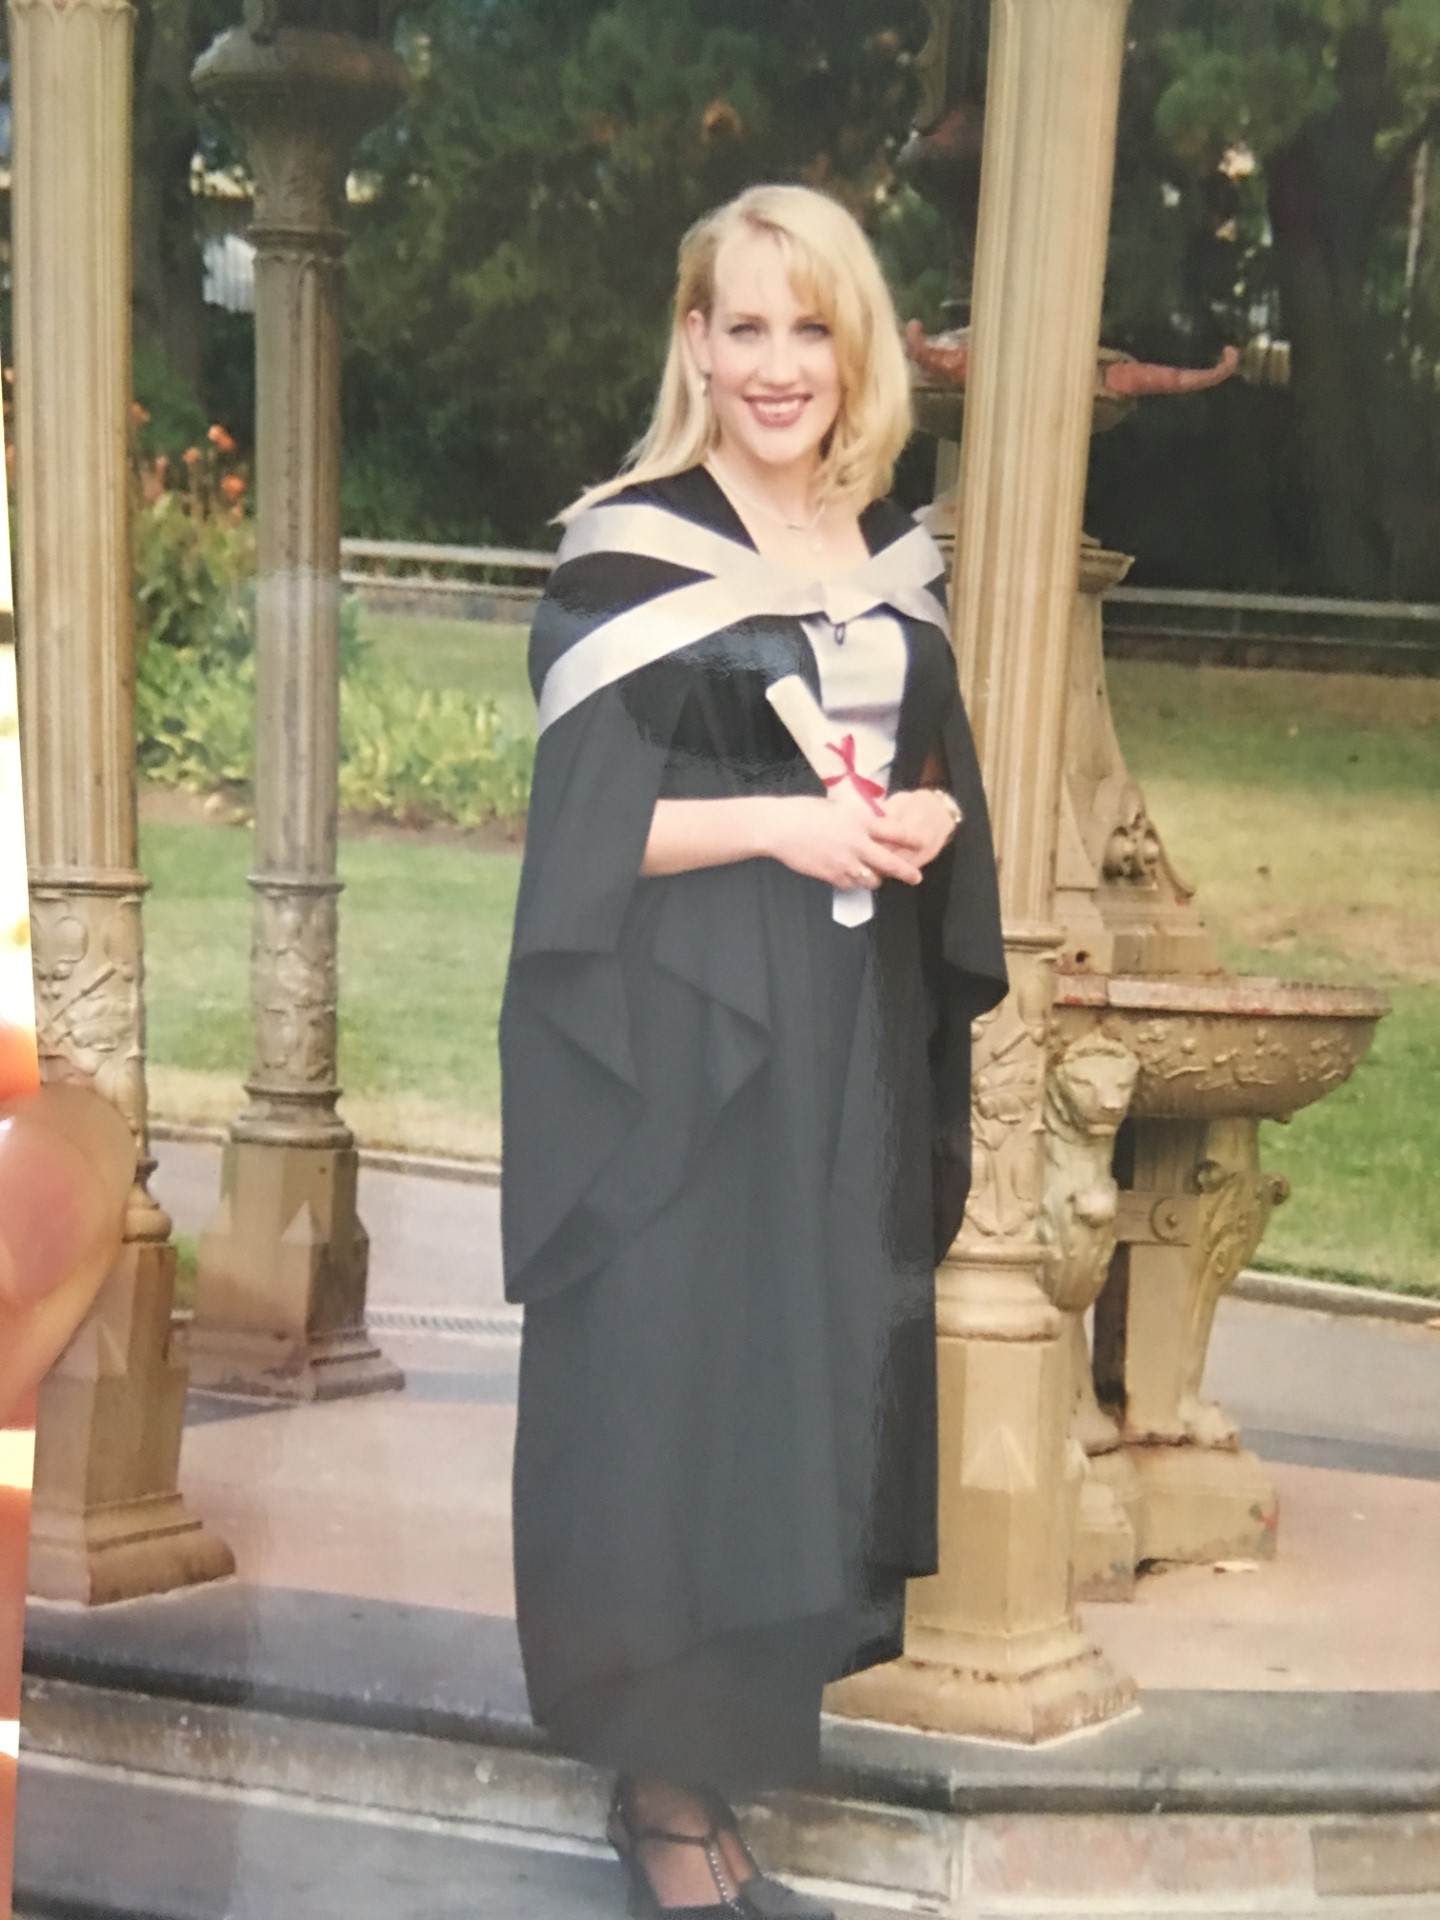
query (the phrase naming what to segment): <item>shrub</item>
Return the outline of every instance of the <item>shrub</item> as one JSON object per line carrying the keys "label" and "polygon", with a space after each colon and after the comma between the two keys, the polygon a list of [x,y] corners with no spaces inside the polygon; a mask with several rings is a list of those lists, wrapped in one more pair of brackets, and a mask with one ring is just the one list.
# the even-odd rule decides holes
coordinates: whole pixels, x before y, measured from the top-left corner
{"label": "shrub", "polygon": [[[253,791],[255,527],[243,510],[246,482],[234,459],[235,443],[217,425],[173,462],[161,454],[134,454],[137,635],[137,747],[140,770],[158,784],[245,801]],[[371,663],[360,635],[358,603],[347,597],[341,608],[340,805],[346,810],[414,825],[445,821],[464,826],[524,815],[534,751],[529,740],[506,733],[493,702],[458,692],[415,688],[399,666]]]}
{"label": "shrub", "polygon": [[236,443],[224,427],[216,423],[175,458],[165,451],[146,452],[146,440],[152,430],[150,414],[138,403],[133,410],[131,461],[137,645],[142,662],[152,645],[185,651],[208,660],[240,659],[253,648],[255,551],[254,524],[245,511],[247,480],[236,458]]}
{"label": "shrub", "polygon": [[[339,797],[342,810],[416,826],[445,821],[462,827],[521,818],[527,806],[534,743],[506,733],[493,702],[453,690],[438,691],[416,688],[398,667],[365,663],[342,679]],[[253,656],[216,662],[176,649],[151,647],[139,677],[140,766],[155,783],[247,801],[253,790],[253,723],[255,684]]]}
{"label": "shrub", "polygon": [[253,783],[254,655],[232,658],[209,656],[199,650],[153,645],[147,648],[137,674],[137,763],[143,775],[157,784],[203,793],[222,792],[235,801],[249,797]]}
{"label": "shrub", "polygon": [[186,494],[166,487],[155,499],[138,504],[134,525],[135,591],[137,646],[143,659],[153,649],[188,653],[195,658],[241,658],[252,650],[254,626],[254,530],[250,520],[200,511]]}
{"label": "shrub", "polygon": [[522,816],[527,807],[534,748],[527,738],[510,736],[501,723],[494,702],[456,690],[418,689],[393,665],[365,665],[342,684],[340,795],[341,809],[418,825],[442,820],[467,827],[495,819],[509,821]]}

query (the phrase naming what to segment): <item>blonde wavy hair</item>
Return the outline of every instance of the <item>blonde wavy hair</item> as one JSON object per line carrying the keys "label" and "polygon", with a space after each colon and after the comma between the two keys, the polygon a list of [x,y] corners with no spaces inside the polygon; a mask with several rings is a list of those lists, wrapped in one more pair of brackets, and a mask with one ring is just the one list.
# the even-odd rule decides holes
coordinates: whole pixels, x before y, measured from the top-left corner
{"label": "blonde wavy hair", "polygon": [[895,309],[876,258],[859,223],[831,196],[802,186],[768,184],[752,187],[692,225],[681,243],[669,349],[650,425],[616,476],[586,491],[557,517],[562,524],[628,486],[678,474],[703,460],[718,440],[717,426],[707,387],[686,337],[686,315],[696,309],[709,320],[714,307],[716,261],[727,241],[746,232],[771,236],[782,249],[795,293],[829,326],[836,350],[842,394],[838,418],[823,444],[815,499],[853,504],[857,510],[889,490],[896,460],[912,429],[910,382]]}

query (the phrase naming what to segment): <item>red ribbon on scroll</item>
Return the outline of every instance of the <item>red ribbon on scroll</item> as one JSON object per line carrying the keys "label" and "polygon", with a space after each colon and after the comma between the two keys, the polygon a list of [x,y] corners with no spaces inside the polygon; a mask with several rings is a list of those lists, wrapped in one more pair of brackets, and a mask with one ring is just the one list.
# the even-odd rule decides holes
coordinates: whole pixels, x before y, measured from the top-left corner
{"label": "red ribbon on scroll", "polygon": [[855,742],[853,734],[847,733],[838,744],[826,741],[826,750],[838,755],[842,763],[842,771],[832,776],[822,776],[826,786],[831,787],[848,778],[856,790],[875,814],[884,813],[878,799],[886,791],[882,784],[858,773],[855,764]]}

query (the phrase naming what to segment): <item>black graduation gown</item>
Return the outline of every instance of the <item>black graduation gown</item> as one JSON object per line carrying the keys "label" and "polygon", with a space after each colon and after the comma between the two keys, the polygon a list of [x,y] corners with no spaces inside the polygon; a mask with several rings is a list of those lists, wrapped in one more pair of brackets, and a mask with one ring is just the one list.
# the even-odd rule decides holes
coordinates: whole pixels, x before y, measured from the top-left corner
{"label": "black graduation gown", "polygon": [[[936,1569],[935,1265],[959,1227],[968,1189],[970,1022],[1004,995],[1005,969],[987,811],[947,635],[930,621],[903,619],[908,656],[890,789],[913,787],[933,746],[941,746],[964,821],[917,887],[883,881],[862,927],[835,923],[830,886],[763,857],[665,877],[638,873],[657,797],[825,791],[763,696],[771,680],[797,670],[820,693],[814,656],[798,618],[764,615],[738,622],[599,689],[545,728],[539,741],[510,966],[501,1013],[504,1266],[507,1298],[525,1304],[513,1491],[517,1617],[532,1714],[564,1751],[627,1770],[743,1790],[807,1778],[817,1759],[822,1683],[900,1652],[904,1580]],[[557,566],[532,628],[529,670],[537,695],[550,665],[605,618],[695,577],[654,558],[600,551]],[[709,472],[698,468],[620,497],[650,502],[753,545]],[[914,527],[901,508],[879,500],[861,518],[872,555]]]}

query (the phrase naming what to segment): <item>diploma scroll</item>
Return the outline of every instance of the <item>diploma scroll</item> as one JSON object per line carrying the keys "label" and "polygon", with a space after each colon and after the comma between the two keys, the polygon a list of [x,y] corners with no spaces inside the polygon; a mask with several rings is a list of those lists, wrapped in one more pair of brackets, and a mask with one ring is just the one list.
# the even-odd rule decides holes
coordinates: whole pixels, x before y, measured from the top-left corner
{"label": "diploma scroll", "polygon": [[[770,684],[765,695],[813,770],[830,789],[846,781],[874,812],[879,812],[878,799],[884,787],[857,771],[854,764],[854,739],[848,734],[840,738],[808,684],[799,674],[789,674]],[[861,925],[873,914],[873,893],[866,887],[844,888],[833,888],[833,918],[842,925]]]}

